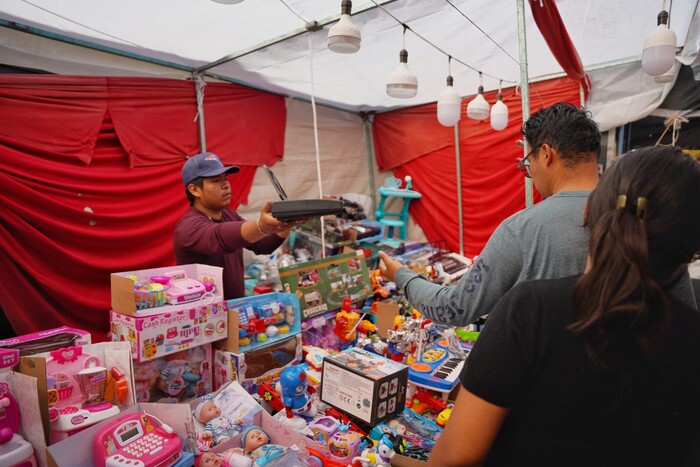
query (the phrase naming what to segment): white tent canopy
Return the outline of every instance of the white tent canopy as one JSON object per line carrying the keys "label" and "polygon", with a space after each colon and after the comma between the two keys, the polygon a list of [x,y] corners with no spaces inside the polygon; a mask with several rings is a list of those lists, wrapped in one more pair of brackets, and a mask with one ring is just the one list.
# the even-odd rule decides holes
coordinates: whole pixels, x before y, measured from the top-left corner
{"label": "white tent canopy", "polygon": [[[484,86],[487,90],[518,83],[520,78],[516,0],[355,0],[352,20],[362,33],[362,47],[357,54],[337,54],[326,49],[327,30],[340,15],[340,0],[246,0],[239,4],[225,5],[208,0],[2,0],[0,7],[0,63],[66,74],[189,77],[193,71],[203,70],[216,77],[310,101],[312,90],[318,103],[350,111],[380,111],[435,101],[444,88],[447,71],[447,54],[451,55],[455,89],[463,96],[474,94],[479,84],[478,70],[484,73]],[[557,0],[557,6],[586,70],[633,62],[633,74],[637,74],[644,39],[656,26],[656,16],[664,3],[658,0]],[[525,7],[529,79],[539,79],[563,72],[534,24],[530,8],[540,8],[540,0],[532,0]],[[409,67],[419,80],[418,96],[407,100],[390,98],[385,92],[385,80],[398,63],[404,23],[408,26],[405,45],[409,53]],[[698,42],[696,28],[691,28],[699,0],[672,0],[671,5],[671,27],[676,33],[679,45]],[[650,77],[636,77],[637,87],[654,86],[661,98],[662,85],[656,85]],[[308,34],[304,25],[312,20],[326,26]],[[627,85],[624,98],[634,95],[638,89]]]}

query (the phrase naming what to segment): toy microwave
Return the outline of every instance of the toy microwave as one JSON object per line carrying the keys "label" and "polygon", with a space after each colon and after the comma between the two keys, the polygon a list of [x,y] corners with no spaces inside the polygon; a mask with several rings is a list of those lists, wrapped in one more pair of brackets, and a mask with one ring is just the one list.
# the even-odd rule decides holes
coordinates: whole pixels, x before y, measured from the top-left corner
{"label": "toy microwave", "polygon": [[182,448],[182,443],[173,429],[153,416],[143,412],[136,412],[124,416],[100,429],[93,439],[93,460],[96,467],[128,466],[133,467],[164,467],[173,465],[180,459]]}

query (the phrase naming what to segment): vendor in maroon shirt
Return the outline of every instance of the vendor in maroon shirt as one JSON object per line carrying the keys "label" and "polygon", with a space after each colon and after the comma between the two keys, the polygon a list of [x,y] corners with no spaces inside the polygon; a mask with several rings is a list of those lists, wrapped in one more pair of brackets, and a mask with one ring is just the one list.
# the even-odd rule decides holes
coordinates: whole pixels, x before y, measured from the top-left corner
{"label": "vendor in maroon shirt", "polygon": [[289,236],[289,229],[300,222],[281,222],[274,218],[270,211],[270,200],[265,204],[257,219],[247,221],[228,208],[231,198],[231,186],[227,176],[240,170],[235,166],[224,166],[217,155],[206,151],[189,158],[182,168],[182,178],[190,204],[190,208],[177,223],[174,234],[173,243],[177,264],[188,264],[197,263],[223,267],[224,296],[226,300],[244,296],[243,247],[257,254],[270,254]]}

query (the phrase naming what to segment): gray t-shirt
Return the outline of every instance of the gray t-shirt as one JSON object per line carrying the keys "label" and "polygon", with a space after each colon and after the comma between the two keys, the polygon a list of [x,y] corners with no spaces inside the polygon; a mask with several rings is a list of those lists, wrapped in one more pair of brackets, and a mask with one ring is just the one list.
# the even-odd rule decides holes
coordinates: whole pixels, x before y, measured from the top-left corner
{"label": "gray t-shirt", "polygon": [[395,275],[395,283],[403,289],[409,302],[422,313],[435,322],[462,326],[472,323],[482,316],[489,313],[501,297],[517,283],[526,280],[559,278],[582,273],[585,268],[589,235],[583,225],[583,211],[590,191],[569,191],[558,193],[504,220],[493,233],[473,267],[453,286],[447,287],[429,282],[419,275],[401,267]]}

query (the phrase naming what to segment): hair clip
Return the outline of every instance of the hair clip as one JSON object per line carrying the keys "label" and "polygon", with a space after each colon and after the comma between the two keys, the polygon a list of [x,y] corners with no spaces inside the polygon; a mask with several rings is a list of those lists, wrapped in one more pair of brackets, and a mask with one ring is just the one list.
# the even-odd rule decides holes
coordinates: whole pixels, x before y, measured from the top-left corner
{"label": "hair clip", "polygon": [[648,202],[646,198],[642,197],[638,197],[637,201],[636,216],[640,220],[644,221],[646,220],[647,210],[647,206]]}
{"label": "hair clip", "polygon": [[627,196],[623,194],[618,196],[616,206],[617,209],[624,209],[626,205],[627,201]]}

